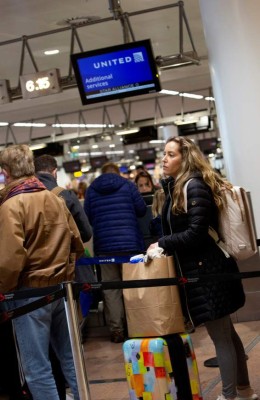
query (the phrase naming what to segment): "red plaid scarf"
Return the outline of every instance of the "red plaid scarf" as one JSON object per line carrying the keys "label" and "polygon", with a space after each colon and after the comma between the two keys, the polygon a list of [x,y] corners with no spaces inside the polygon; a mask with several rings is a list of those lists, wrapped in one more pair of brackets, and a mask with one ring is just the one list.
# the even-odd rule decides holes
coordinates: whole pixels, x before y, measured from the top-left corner
{"label": "red plaid scarf", "polygon": [[0,205],[1,205],[7,200],[10,198],[22,193],[27,193],[36,192],[44,190],[46,190],[46,188],[36,177],[32,176],[33,177],[24,177],[20,179],[13,181],[2,190],[0,196]]}

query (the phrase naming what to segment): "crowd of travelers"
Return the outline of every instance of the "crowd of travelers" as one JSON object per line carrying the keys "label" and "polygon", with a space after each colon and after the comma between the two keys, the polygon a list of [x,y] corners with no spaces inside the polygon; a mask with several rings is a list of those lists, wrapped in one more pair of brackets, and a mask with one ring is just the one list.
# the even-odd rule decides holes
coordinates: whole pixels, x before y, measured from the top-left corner
{"label": "crowd of travelers", "polygon": [[[227,258],[208,234],[209,225],[218,231],[218,211],[224,206],[220,187],[228,183],[214,171],[193,141],[180,137],[171,137],[166,143],[162,160],[163,177],[161,181],[156,183],[152,175],[144,168],[137,172],[133,181],[122,176],[117,163],[109,162],[103,165],[99,176],[89,185],[82,181],[75,192],[59,186],[57,180],[57,159],[47,154],[34,159],[33,153],[27,145],[12,145],[0,152],[0,165],[5,178],[5,186],[0,192],[0,223],[5,233],[0,242],[0,293],[52,286],[75,279],[75,260],[83,256],[87,241],[93,240],[93,255],[100,257],[136,255],[159,246],[168,254],[178,258],[179,273],[198,273],[199,270],[206,274],[239,271],[236,262],[232,257]],[[76,400],[80,400],[63,300],[59,300],[0,325],[0,340],[7,345],[0,348],[0,390],[7,393],[10,399],[66,400],[66,387],[69,386]],[[222,393],[217,400],[254,400],[258,398],[250,385],[244,348],[229,315],[244,306],[245,298],[242,281],[221,282],[210,282],[202,286],[188,288],[181,296],[184,316],[195,327],[204,324],[215,346],[222,382]],[[104,290],[105,315],[112,343],[123,343],[127,338],[127,328],[123,298],[121,289]],[[101,281],[122,281],[122,263],[100,264]],[[13,308],[28,304],[35,299],[29,297],[8,303],[8,307]],[[183,190],[185,183],[192,178],[187,190],[187,210],[185,210]],[[21,382],[20,367],[22,367],[25,382]]]}

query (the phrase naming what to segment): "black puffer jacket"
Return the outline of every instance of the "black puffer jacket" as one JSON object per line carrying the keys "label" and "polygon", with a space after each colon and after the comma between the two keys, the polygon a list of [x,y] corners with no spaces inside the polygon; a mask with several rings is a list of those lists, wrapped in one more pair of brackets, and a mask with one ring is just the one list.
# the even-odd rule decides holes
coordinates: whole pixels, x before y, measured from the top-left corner
{"label": "black puffer jacket", "polygon": [[[232,257],[226,258],[224,254],[215,243],[208,233],[208,227],[212,226],[216,231],[218,226],[218,212],[216,208],[211,190],[205,183],[199,173],[190,177],[194,178],[189,182],[187,189],[187,213],[182,213],[178,215],[174,215],[168,210],[171,206],[171,195],[173,191],[174,184],[174,180],[170,178],[162,182],[166,195],[166,201],[163,210],[162,221],[164,236],[159,239],[159,246],[165,249],[168,254],[176,254],[179,261],[179,274],[185,276],[192,274],[209,274],[233,272],[238,272],[238,268],[235,261]],[[181,296],[185,315],[188,309],[188,314],[195,326],[210,320],[214,320],[234,312],[244,305],[245,299],[243,288],[241,281],[230,281],[212,282],[200,284],[187,284]]]}

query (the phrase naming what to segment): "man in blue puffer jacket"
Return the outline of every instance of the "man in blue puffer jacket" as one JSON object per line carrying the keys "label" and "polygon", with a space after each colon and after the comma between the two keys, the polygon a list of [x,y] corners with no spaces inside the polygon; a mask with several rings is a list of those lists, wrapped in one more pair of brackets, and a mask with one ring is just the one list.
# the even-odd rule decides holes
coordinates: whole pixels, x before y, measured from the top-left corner
{"label": "man in blue puffer jacket", "polygon": [[[132,255],[140,253],[144,251],[144,241],[140,230],[138,224],[137,218],[145,215],[146,209],[146,205],[141,195],[134,184],[121,176],[117,165],[113,163],[108,163],[102,166],[102,174],[92,182],[87,191],[84,204],[84,209],[88,217],[93,229],[93,236],[94,252],[96,256],[109,256]],[[122,289],[104,290],[104,297],[111,334],[111,341],[117,343],[124,341],[124,336],[125,316],[122,293]],[[122,281],[122,264],[101,264],[101,276],[104,281]]]}

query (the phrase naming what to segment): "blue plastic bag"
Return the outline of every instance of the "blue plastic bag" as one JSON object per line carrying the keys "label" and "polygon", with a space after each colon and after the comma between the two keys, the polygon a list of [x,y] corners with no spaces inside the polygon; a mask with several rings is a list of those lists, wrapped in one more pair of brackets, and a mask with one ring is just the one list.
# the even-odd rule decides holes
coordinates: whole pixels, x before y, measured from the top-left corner
{"label": "blue plastic bag", "polygon": [[88,314],[92,304],[93,300],[93,293],[89,292],[85,292],[81,291],[80,293],[80,297],[79,298],[82,315],[84,317],[86,317]]}

